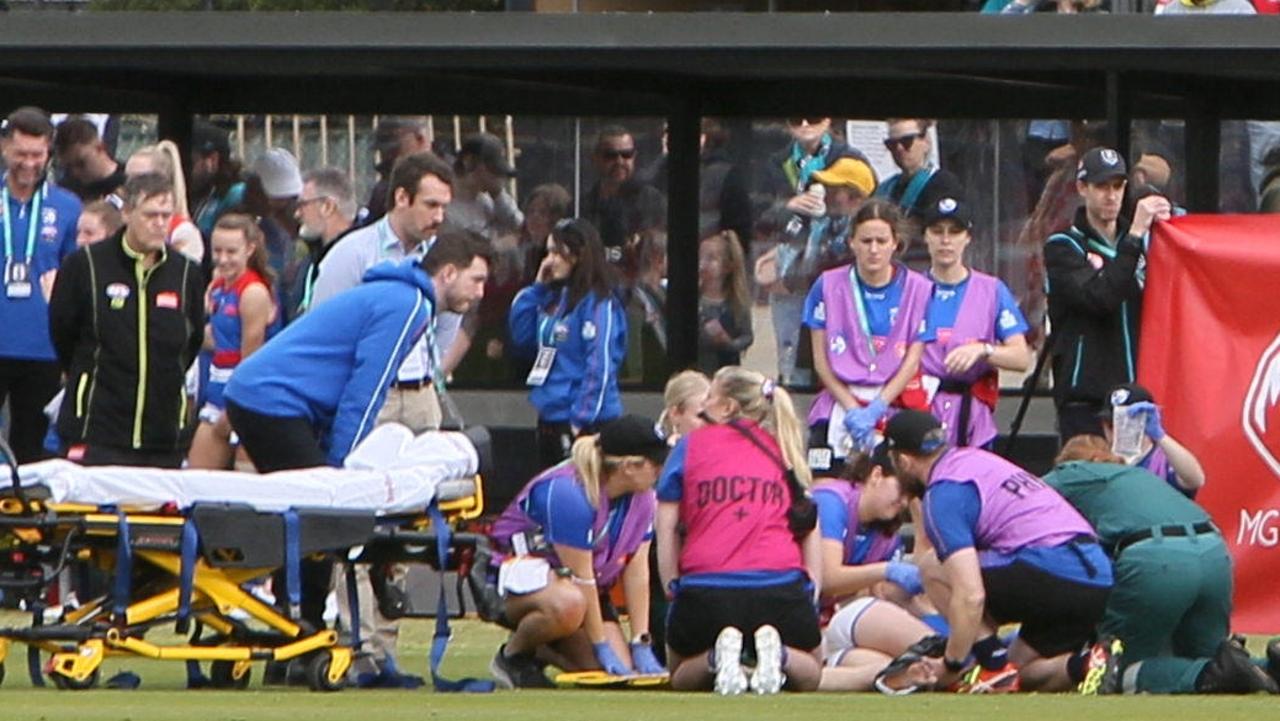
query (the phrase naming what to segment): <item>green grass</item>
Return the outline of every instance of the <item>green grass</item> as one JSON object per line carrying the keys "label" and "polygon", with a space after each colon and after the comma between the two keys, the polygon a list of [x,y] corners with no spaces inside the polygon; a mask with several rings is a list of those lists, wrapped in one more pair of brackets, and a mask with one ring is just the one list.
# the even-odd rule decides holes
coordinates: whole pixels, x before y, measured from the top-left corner
{"label": "green grass", "polygon": [[[183,688],[185,677],[182,663],[111,657],[104,664],[103,679],[127,668],[142,677],[141,689],[130,691],[99,689],[77,692],[31,687],[26,675],[24,646],[14,644],[6,663],[7,677],[0,691],[0,721],[169,721],[180,718],[195,721],[374,721],[459,719],[564,721],[618,719],[654,721],[742,721],[759,718],[784,718],[871,721],[904,721],[908,719],[1070,721],[1081,719],[1248,721],[1280,717],[1280,700],[1267,697],[1119,697],[1085,698],[1063,695],[1018,695],[979,697],[932,695],[892,698],[872,694],[721,698],[706,694],[681,694],[665,691],[578,690],[499,692],[492,694],[434,694],[429,691],[363,691],[350,689],[331,694],[312,693],[304,689],[261,689],[261,666],[255,666],[253,685],[246,691],[188,691]],[[487,663],[502,637],[501,630],[475,622],[457,623],[445,666],[446,676],[487,676]],[[414,620],[404,625],[400,648],[402,665],[412,672],[425,674],[431,624]],[[0,624],[22,623],[22,616],[0,613]]]}

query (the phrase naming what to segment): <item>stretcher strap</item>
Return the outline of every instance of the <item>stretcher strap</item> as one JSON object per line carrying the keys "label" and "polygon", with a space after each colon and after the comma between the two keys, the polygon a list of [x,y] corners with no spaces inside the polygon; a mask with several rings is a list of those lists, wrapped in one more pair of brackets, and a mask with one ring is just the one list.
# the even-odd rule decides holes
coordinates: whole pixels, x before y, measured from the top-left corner
{"label": "stretcher strap", "polygon": [[440,587],[438,599],[435,630],[429,660],[429,667],[434,689],[438,692],[460,692],[485,693],[492,692],[495,688],[494,681],[472,678],[465,678],[454,681],[447,679],[439,674],[439,668],[443,660],[451,634],[448,618],[449,614],[447,602],[445,576],[451,539],[450,529],[437,504],[433,502],[428,508],[437,543],[438,570],[440,574]]}
{"label": "stretcher strap", "polygon": [[119,627],[127,624],[127,611],[129,603],[132,569],[132,551],[130,537],[129,526],[126,515],[123,510],[112,508],[117,517],[117,542],[115,575],[112,600],[114,621]]}
{"label": "stretcher strap", "polygon": [[352,650],[359,654],[362,646],[359,589],[357,585],[355,563],[349,562],[344,564],[347,596],[349,611],[349,628]]}
{"label": "stretcher strap", "polygon": [[[43,666],[39,647],[30,643],[27,648],[27,667],[32,686],[37,687],[42,687],[46,686],[43,674]],[[44,625],[44,602],[37,600],[31,604],[33,628]]]}
{"label": "stretcher strap", "polygon": [[180,550],[181,560],[179,583],[179,593],[176,630],[178,634],[187,634],[190,626],[191,600],[193,589],[198,541],[197,531],[194,522],[189,519],[183,525]]}
{"label": "stretcher strap", "polygon": [[300,528],[298,513],[291,508],[283,514],[285,537],[285,568],[286,590],[290,619],[296,619],[300,617],[301,589]]}

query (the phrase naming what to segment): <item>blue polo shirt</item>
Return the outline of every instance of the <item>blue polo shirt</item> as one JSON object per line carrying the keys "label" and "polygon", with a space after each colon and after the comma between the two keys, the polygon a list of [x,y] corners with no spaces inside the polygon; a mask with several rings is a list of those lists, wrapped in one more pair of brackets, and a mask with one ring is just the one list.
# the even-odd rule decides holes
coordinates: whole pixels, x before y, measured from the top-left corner
{"label": "blue polo shirt", "polygon": [[[3,215],[0,231],[7,224],[13,260],[30,263],[31,295],[24,298],[10,298],[4,288],[0,288],[0,358],[15,360],[57,361],[50,337],[47,302],[41,290],[39,277],[48,271],[58,269],[64,257],[76,250],[76,228],[81,208],[80,200],[69,192],[50,183],[38,187],[35,195],[23,202],[11,196],[0,210]],[[0,235],[0,270],[12,261],[7,253],[3,235]],[[26,253],[33,221],[35,225],[34,249],[29,259]],[[33,219],[33,210],[40,216]],[[8,181],[0,177],[0,184]]]}

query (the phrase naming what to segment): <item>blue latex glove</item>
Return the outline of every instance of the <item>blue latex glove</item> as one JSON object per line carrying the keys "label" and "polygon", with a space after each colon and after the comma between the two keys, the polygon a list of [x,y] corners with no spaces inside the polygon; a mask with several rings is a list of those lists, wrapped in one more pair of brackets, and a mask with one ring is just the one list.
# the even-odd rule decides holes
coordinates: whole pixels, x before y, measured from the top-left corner
{"label": "blue latex glove", "polygon": [[887,404],[878,396],[867,405],[846,412],[843,422],[853,441],[855,450],[869,450],[873,444],[875,427],[876,423],[882,418],[887,409]]}
{"label": "blue latex glove", "polygon": [[607,641],[592,644],[595,656],[602,669],[608,674],[616,676],[627,676],[633,673],[616,655]]}
{"label": "blue latex glove", "polygon": [[885,574],[886,580],[898,585],[912,595],[918,595],[924,591],[918,567],[913,563],[901,561],[892,561],[887,564]]}
{"label": "blue latex glove", "polygon": [[1159,407],[1152,402],[1144,401],[1128,405],[1126,413],[1131,416],[1146,412],[1145,425],[1145,433],[1154,442],[1161,440],[1166,434],[1163,427]]}
{"label": "blue latex glove", "polygon": [[632,659],[636,671],[641,674],[651,675],[664,674],[667,670],[657,659],[650,644],[633,642],[629,646]]}

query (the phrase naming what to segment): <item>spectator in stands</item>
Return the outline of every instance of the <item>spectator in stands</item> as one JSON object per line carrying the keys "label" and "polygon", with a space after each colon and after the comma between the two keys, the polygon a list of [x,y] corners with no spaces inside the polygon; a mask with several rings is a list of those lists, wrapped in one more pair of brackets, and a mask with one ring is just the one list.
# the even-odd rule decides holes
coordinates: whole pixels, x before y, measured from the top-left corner
{"label": "spectator in stands", "polygon": [[229,132],[207,121],[197,120],[193,126],[190,181],[191,204],[195,207],[191,218],[206,241],[210,238],[217,219],[243,203],[245,188],[241,175],[240,163],[232,159]]}
{"label": "spectator in stands", "polygon": [[188,208],[187,189],[179,149],[172,141],[163,140],[155,145],[142,147],[131,155],[125,165],[127,177],[154,172],[158,172],[172,179],[175,190],[175,210],[166,241],[171,247],[197,263],[202,263],[205,253],[205,242],[199,230],[192,221]]}
{"label": "spectator in stands", "polygon": [[943,197],[964,198],[964,190],[955,174],[930,162],[932,147],[929,132],[935,121],[924,119],[888,119],[889,134],[884,143],[901,172],[886,179],[877,188],[875,196],[889,200],[898,206],[908,221],[906,228],[906,252],[910,259],[915,257],[911,248],[921,237],[921,216],[925,210],[936,205]]}
{"label": "spectator in stands", "polygon": [[73,192],[85,203],[100,200],[114,193],[125,183],[125,167],[110,154],[94,123],[82,117],[72,116],[65,120],[58,126],[54,141],[55,154],[59,169],[63,173],[62,186]]}
{"label": "spectator in stands", "polygon": [[374,136],[374,148],[377,154],[375,169],[378,174],[378,181],[371,191],[364,216],[359,219],[360,225],[370,225],[381,219],[388,209],[391,173],[397,160],[401,157],[432,150],[425,128],[418,120],[395,117],[384,117],[379,120]]}
{"label": "spectator in stands", "polygon": [[941,420],[951,446],[990,447],[997,435],[994,411],[999,397],[999,369],[1025,373],[1031,363],[1025,337],[1028,326],[1012,294],[1002,280],[967,267],[964,254],[972,238],[972,210],[965,201],[945,197],[922,215],[925,238],[931,260],[929,274],[933,287],[925,322],[918,339],[926,344],[920,367],[928,381],[939,383],[931,402],[932,414]]}
{"label": "spectator in stands", "polygon": [[829,168],[813,173],[813,180],[825,188],[824,198],[826,214],[809,219],[806,231],[777,248],[781,281],[791,293],[807,293],[822,272],[853,261],[851,238],[854,216],[863,203],[874,191],[876,186],[874,172],[866,162],[853,158],[840,158]]}
{"label": "spectator in stands", "polygon": [[[704,117],[701,122],[700,149],[700,228],[714,227],[723,230],[732,230],[745,243],[750,240],[753,226],[753,213],[746,175],[740,167],[733,162],[729,152],[730,132],[718,118]],[[747,254],[748,248],[744,245],[743,251]]]}
{"label": "spectator in stands", "polygon": [[509,331],[514,352],[535,362],[526,381],[531,388],[529,397],[538,414],[536,437],[540,465],[551,466],[567,458],[577,436],[592,433],[598,425],[623,413],[618,383],[618,370],[626,354],[627,323],[621,301],[617,297],[614,269],[606,262],[604,250],[595,228],[586,220],[566,219],[557,224],[547,242],[547,255],[540,266],[537,281],[516,295],[509,314]]}
{"label": "spectator in stands", "polygon": [[[494,524],[491,536],[498,551],[506,558],[498,579],[505,602],[502,623],[513,631],[489,666],[498,684],[506,688],[553,688],[541,671],[540,660],[570,672],[599,669],[616,676],[665,673],[654,653],[649,628],[649,549],[656,502],[652,490],[669,448],[650,419],[625,415],[601,424],[598,434],[584,435],[574,442],[570,462],[556,465],[529,481]],[[619,582],[624,593],[632,638],[626,642],[610,592]]]}
{"label": "spectator in stands", "polygon": [[303,177],[303,187],[296,204],[295,214],[299,227],[298,234],[303,247],[303,255],[300,261],[287,272],[285,319],[288,323],[309,309],[319,272],[319,267],[325,256],[335,244],[353,230],[358,207],[353,188],[345,173],[336,168],[328,167],[310,171]]}
{"label": "spectator in stands", "polygon": [[667,235],[664,231],[646,231],[641,237],[635,251],[639,269],[635,284],[630,290],[626,304],[628,330],[627,353],[622,373],[624,380],[655,384],[660,383],[669,371],[666,311]]}
{"label": "spectator in stands", "polygon": [[1044,246],[1052,336],[1054,392],[1059,434],[1064,440],[1083,433],[1102,435],[1098,417],[1110,389],[1118,383],[1133,382],[1136,370],[1142,295],[1141,263],[1147,234],[1154,222],[1170,218],[1172,207],[1167,198],[1155,194],[1138,201],[1132,222],[1119,215],[1128,177],[1124,159],[1112,148],[1093,148],[1082,157],[1077,170],[1077,191],[1084,201],[1068,231],[1051,235]]}
{"label": "spectator in stands", "polygon": [[76,247],[81,247],[102,241],[115,234],[123,224],[123,219],[119,209],[114,205],[106,201],[94,201],[83,207],[77,223],[76,232]]}
{"label": "spectator in stands", "polygon": [[0,150],[4,163],[4,176],[0,184],[0,217],[4,234],[0,265],[4,271],[0,305],[0,407],[8,400],[10,411],[9,442],[20,464],[43,458],[42,441],[49,425],[42,409],[58,391],[61,382],[58,358],[50,336],[48,295],[43,290],[58,273],[60,263],[76,249],[76,228],[82,204],[74,195],[50,182],[46,172],[55,130],[45,111],[32,107],[22,107],[9,114],[0,132]]}
{"label": "spectator in stands", "polygon": [[1259,210],[1265,213],[1280,213],[1280,143],[1271,148],[1265,157],[1266,174],[1263,179]]}
{"label": "spectator in stands", "polygon": [[198,415],[198,424],[189,457],[189,467],[222,470],[231,468],[234,451],[230,438],[231,426],[224,413],[224,390],[237,365],[261,347],[268,338],[278,312],[272,287],[276,278],[267,262],[262,231],[251,217],[242,214],[230,213],[220,218],[215,226],[211,244],[216,273],[207,293],[206,311],[209,319],[205,332],[205,349],[212,352],[212,365],[205,395],[205,402]]}
{"label": "spectator in stands", "polygon": [[754,340],[751,316],[751,300],[747,286],[745,263],[740,241],[732,230],[713,231],[702,239],[699,245],[698,277],[699,281],[698,316],[699,320],[698,369],[710,375],[721,367],[740,364],[741,356]]}
{"label": "spectator in stands", "polygon": [[289,151],[283,148],[273,147],[266,150],[254,160],[249,172],[259,178],[268,199],[269,215],[276,225],[283,230],[286,237],[291,239],[297,236],[298,227],[295,214],[297,199],[301,192],[303,183],[298,161]]}
{"label": "spectator in stands", "polygon": [[155,173],[128,178],[123,189],[125,227],[110,239],[78,250],[64,261],[53,289],[49,322],[55,348],[69,386],[59,413],[59,432],[68,459],[88,465],[130,465],[179,468],[191,441],[192,418],[186,406],[185,375],[202,344],[204,324],[203,280],[199,268],[183,256],[167,252],[166,236],[174,206],[174,187],[167,177]]}
{"label": "spectator in stands", "polygon": [[[813,182],[813,174],[831,167],[838,159],[848,157],[865,161],[865,157],[832,134],[830,117],[793,117],[786,120],[792,140],[782,151],[770,158],[765,181],[766,192],[782,200],[768,212],[782,232],[777,239],[779,243],[790,242],[803,237],[810,219],[826,215],[825,202],[809,191]],[[780,281],[785,265],[776,248],[759,257],[753,272],[757,283],[769,290],[771,318],[777,344],[778,378],[785,384],[801,381],[796,377],[796,363],[804,303],[803,291],[791,292]]]}
{"label": "spectator in stands", "polygon": [[1160,409],[1149,390],[1135,383],[1117,385],[1109,391],[1101,415],[1101,421],[1106,440],[1110,443],[1114,440],[1113,412],[1117,408],[1123,408],[1126,414],[1143,416],[1144,430],[1140,445],[1140,453],[1132,458],[1123,458],[1127,464],[1142,467],[1193,500],[1206,481],[1204,470],[1194,454],[1164,430]]}
{"label": "spectator in stands", "polygon": [[896,207],[884,199],[865,202],[855,217],[852,243],[855,262],[823,272],[811,289],[804,305],[804,322],[809,329],[815,369],[823,387],[811,406],[808,418],[810,463],[815,470],[837,472],[850,451],[874,448],[876,427],[892,405],[896,407],[927,408],[927,396],[916,377],[924,345],[915,337],[925,316],[931,285],[928,280],[895,260],[900,244],[897,229],[902,218]]}
{"label": "spectator in stands", "polygon": [[478,133],[467,138],[463,143],[453,164],[455,174],[454,197],[447,210],[444,227],[472,231],[493,243],[502,234],[515,233],[525,220],[507,188],[508,181],[516,175],[516,169],[508,159],[502,141],[490,133]]}
{"label": "spectator in stands", "polygon": [[[668,661],[673,689],[684,691],[713,689],[721,695],[738,695],[750,689],[759,694],[776,694],[785,687],[795,691],[816,690],[822,670],[817,654],[821,638],[813,602],[821,576],[821,561],[812,516],[793,512],[813,480],[805,462],[802,430],[788,392],[758,372],[731,365],[716,372],[704,411],[711,423],[679,439],[660,476],[657,491],[659,506],[655,527],[661,580],[672,596],[667,628]],[[749,679],[744,668],[743,651],[757,659]]]}
{"label": "spectator in stands", "polygon": [[629,279],[635,275],[634,261],[627,262],[627,254],[633,250],[642,233],[648,230],[661,230],[666,228],[666,199],[660,191],[635,179],[637,149],[634,137],[625,127],[610,125],[600,129],[592,154],[597,180],[582,199],[580,216],[598,228],[608,262],[623,267],[624,275]]}
{"label": "spectator in stands", "polygon": [[[931,601],[947,618],[949,633],[943,657],[926,659],[943,685],[962,679],[996,690],[1061,691],[1083,682],[1091,671],[1105,670],[1111,648],[1106,643],[1089,647],[1113,582],[1111,563],[1097,541],[1093,527],[1044,482],[998,456],[976,448],[949,448],[939,421],[925,411],[906,410],[891,418],[885,432],[887,450],[908,495],[923,501],[913,508],[913,521],[925,532],[917,536],[915,554]],[[996,635],[1001,625],[1021,622],[1019,634],[1009,647]]]}
{"label": "spectator in stands", "polygon": [[[390,172],[389,211],[376,222],[352,232],[335,244],[320,263],[319,275],[312,294],[312,310],[335,296],[360,284],[364,274],[381,261],[422,257],[434,241],[452,197],[453,172],[449,165],[431,153],[418,153],[401,157]],[[379,422],[398,421],[416,432],[438,428],[441,422],[441,409],[434,382],[444,382],[443,370],[435,367],[439,360],[432,353],[443,353],[445,343],[436,327],[430,350],[425,339],[411,353],[407,353],[390,388]]]}
{"label": "spectator in stands", "polygon": [[1232,560],[1226,543],[1206,512],[1145,469],[1126,467],[1125,460],[1111,453],[1108,442],[1098,436],[1079,436],[1070,440],[1056,459],[1059,465],[1043,479],[1096,527],[1100,543],[1110,549],[1114,559],[1116,583],[1108,599],[1100,630],[1104,638],[1117,638],[1124,649],[1120,667],[1100,680],[1099,693],[1280,693],[1280,687],[1266,670],[1266,659],[1252,660],[1242,645],[1229,638],[1232,602]]}

